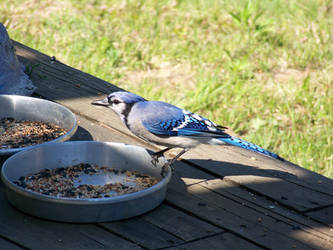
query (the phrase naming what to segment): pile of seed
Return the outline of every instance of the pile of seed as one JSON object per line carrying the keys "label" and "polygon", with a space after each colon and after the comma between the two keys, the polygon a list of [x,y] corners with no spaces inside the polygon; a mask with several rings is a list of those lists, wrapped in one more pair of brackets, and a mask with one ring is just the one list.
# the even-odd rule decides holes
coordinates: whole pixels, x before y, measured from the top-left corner
{"label": "pile of seed", "polygon": [[66,130],[57,125],[52,124],[44,122],[36,121],[21,120],[17,120],[13,118],[2,118],[0,121],[0,149],[6,149],[24,147],[49,141],[53,140],[65,134],[66,134]]}
{"label": "pile of seed", "polygon": [[[146,175],[142,175],[134,171],[120,170],[106,167],[102,167],[85,163],[71,166],[65,168],[47,169],[42,170],[36,174],[20,177],[18,181],[14,181],[15,184],[26,189],[46,195],[68,198],[106,198],[140,191],[158,183],[158,180],[154,177]],[[102,175],[100,174],[112,176],[115,179],[120,179],[116,177],[121,177],[122,181],[119,182],[113,181],[104,185],[84,184],[80,184],[81,180],[79,179],[84,175]]]}

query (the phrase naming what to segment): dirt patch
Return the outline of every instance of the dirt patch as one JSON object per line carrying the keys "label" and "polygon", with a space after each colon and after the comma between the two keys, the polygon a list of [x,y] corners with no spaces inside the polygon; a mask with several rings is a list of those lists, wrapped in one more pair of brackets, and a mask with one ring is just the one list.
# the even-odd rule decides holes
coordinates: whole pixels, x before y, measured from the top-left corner
{"label": "dirt patch", "polygon": [[257,80],[265,83],[264,86],[265,89],[268,89],[274,93],[274,95],[284,96],[285,95],[290,95],[294,94],[297,90],[303,83],[306,77],[311,76],[310,71],[306,70],[303,71],[295,69],[284,69],[286,70],[276,71],[272,73],[259,73],[255,75]]}
{"label": "dirt patch", "polygon": [[162,88],[169,90],[178,91],[183,89],[185,85],[187,89],[194,89],[195,87],[194,75],[191,69],[190,65],[184,64],[173,64],[169,62],[162,62],[164,63],[159,63],[157,68],[145,70],[135,71],[131,71],[125,74],[121,81],[124,85],[139,85],[145,82],[158,83],[157,87]]}
{"label": "dirt patch", "polygon": [[289,82],[291,80],[297,83],[302,83],[305,78],[309,75],[309,70],[305,70],[303,71],[295,69],[286,69],[286,70],[274,73],[273,76],[273,78],[276,82],[283,83]]}

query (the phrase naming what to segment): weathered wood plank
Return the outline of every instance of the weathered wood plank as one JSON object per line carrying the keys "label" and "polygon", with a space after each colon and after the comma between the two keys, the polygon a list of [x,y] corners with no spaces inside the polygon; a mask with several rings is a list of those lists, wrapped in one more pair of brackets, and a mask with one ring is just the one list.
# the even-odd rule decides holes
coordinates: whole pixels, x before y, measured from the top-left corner
{"label": "weathered wood plank", "polygon": [[187,185],[191,185],[198,184],[209,189],[213,192],[217,192],[225,197],[241,204],[245,204],[247,206],[259,211],[264,214],[274,217],[276,221],[280,220],[290,224],[295,228],[301,228],[321,238],[325,238],[328,240],[333,240],[333,231],[328,227],[322,226],[324,225],[313,220],[307,215],[303,215],[280,205],[277,201],[266,199],[266,197],[254,193],[249,190],[238,185],[233,182],[226,179],[222,180],[199,170],[191,168],[190,170],[188,164],[178,164],[176,171],[177,175],[181,177],[182,181]]}
{"label": "weathered wood plank", "polygon": [[39,219],[20,212],[9,205],[2,192],[0,194],[0,235],[10,240],[30,249],[49,249],[51,245],[53,249],[103,249],[107,248],[122,249],[139,249],[138,245],[134,244],[123,239],[94,225],[88,224],[81,224],[60,223]]}
{"label": "weathered wood plank", "polygon": [[167,248],[170,250],[204,250],[202,249],[209,250],[234,250],[245,249],[249,250],[262,249],[264,249],[251,243],[241,238],[229,233],[224,233],[214,236],[198,240],[188,243],[175,247]]}
{"label": "weathered wood plank", "polygon": [[[149,243],[146,242],[146,235],[152,232],[148,230],[144,230],[145,234],[134,237],[132,233],[130,240],[138,242],[144,247],[153,248],[166,247],[172,241],[174,241],[174,237],[166,241],[165,236],[167,232],[176,237],[185,241],[193,240],[215,234],[223,231],[221,229],[199,220],[164,204],[151,212],[146,214],[141,217],[140,221],[145,226],[132,224],[131,220],[125,223],[126,227],[129,224],[135,228],[130,230],[132,230],[141,232],[140,227],[151,227],[154,232],[154,240],[149,240]],[[79,122],[80,128],[77,133],[73,138],[73,140],[79,139],[90,140],[110,141],[126,143],[136,143],[131,137],[126,137],[121,133],[110,128],[106,127],[102,127],[91,121],[79,115],[77,117]],[[118,231],[119,227],[123,230],[122,222],[118,222],[114,223],[106,223],[102,225],[109,229],[112,228],[113,232],[123,235],[123,231]],[[156,231],[161,232],[160,230],[156,230],[157,227],[163,230],[161,237],[155,237],[158,233]],[[163,238],[163,242],[158,242],[159,238]],[[117,227],[113,225],[113,224],[119,225]],[[176,241],[172,244],[175,244],[179,241]]]}
{"label": "weathered wood plank", "polygon": [[78,129],[75,135],[70,140],[89,140],[114,142],[130,144],[134,144],[140,146],[148,148],[146,144],[136,140],[136,138],[128,136],[124,136],[124,134],[110,127],[92,121],[76,113],[76,117],[78,121]]}
{"label": "weathered wood plank", "polygon": [[[209,178],[216,178],[198,170],[188,170],[189,167],[181,167],[176,169],[181,176],[186,176],[186,174],[196,172],[196,177],[191,175],[191,178],[185,178],[186,183],[194,184],[199,183],[209,188],[213,191],[223,192],[223,195],[231,199],[236,200],[240,203],[244,203],[246,201],[250,201],[257,210],[264,208],[261,211],[265,213],[272,211],[277,214],[273,216],[278,220],[294,220],[298,223],[292,224],[293,227],[300,227],[303,225],[313,229],[311,233],[316,234],[317,227],[320,232],[317,236],[324,237],[320,234],[326,234],[333,237],[333,233],[330,229],[319,224],[295,212],[281,206],[275,201],[268,200],[261,196],[252,193],[245,189],[240,187],[229,181],[222,181],[219,179],[214,179],[202,182],[202,179]],[[96,140],[107,141],[125,142],[128,143],[135,143],[134,139],[125,137],[121,133],[105,127],[101,127],[90,121],[80,116],[78,116],[79,123],[82,127],[91,132],[91,137]],[[159,215],[156,216],[157,213],[148,214],[147,218],[151,223],[153,222],[152,217],[160,221],[155,224],[174,234],[177,234],[172,231],[175,217],[168,216],[164,208],[160,210],[157,210]],[[190,240],[184,237],[177,235],[184,240]],[[80,135],[80,138],[84,138],[84,135]],[[185,164],[181,164],[181,166],[188,166]],[[284,216],[279,218],[278,214]],[[166,222],[166,226],[162,224]]]}
{"label": "weathered wood plank", "polygon": [[[224,229],[233,233],[230,235],[239,239],[239,235],[262,246],[279,249],[294,248],[306,249],[311,248],[319,248],[324,249],[331,246],[331,233],[327,227],[312,220],[308,220],[296,211],[306,211],[315,209],[318,213],[320,207],[331,205],[333,190],[332,180],[311,172],[289,163],[281,163],[241,149],[209,146],[202,146],[184,155],[190,162],[207,173],[201,171],[182,163],[176,163],[176,174],[173,178],[168,192],[167,201],[178,213],[193,215],[201,222],[202,234],[205,227],[212,227],[216,230]],[[123,142],[155,148],[132,136],[126,136],[131,133],[121,123],[111,110],[90,105],[91,100],[96,99],[101,93],[105,94],[119,89],[106,82],[67,66],[57,61],[52,62],[49,57],[22,45],[15,43],[20,60],[28,64],[40,63],[31,76],[38,89],[38,93],[49,99],[56,101],[68,107],[81,116],[82,125],[80,138]],[[185,233],[171,228],[172,223],[166,223],[161,217],[148,214],[125,222],[100,224],[105,228],[129,240],[125,240],[99,228],[102,232],[133,245],[128,241],[135,242],[150,249],[159,246],[171,246],[186,245],[185,241],[199,237],[193,233],[192,217],[184,219],[187,226]],[[152,243],[147,242],[150,236],[136,230],[141,226],[151,232],[156,232],[159,238]],[[50,232],[59,230],[51,223],[44,234],[47,239]],[[99,244],[105,238],[93,239],[98,246],[106,245],[111,242]],[[251,202],[251,196],[245,193],[252,190],[257,200]],[[88,119],[109,125],[99,129],[97,124]],[[41,230],[44,226],[36,225],[31,228],[36,231]],[[90,230],[95,230],[95,226],[90,225],[89,229],[84,229],[84,233]],[[317,214],[317,221],[327,220],[327,216],[319,218]],[[178,166],[186,166],[182,170],[179,176]],[[267,208],[267,204],[275,204],[274,209]],[[314,216],[315,212],[308,212],[308,216]],[[69,246],[80,247],[77,242]],[[216,177],[224,177],[224,180],[216,180]],[[171,241],[162,241],[164,236]],[[86,239],[87,246],[92,243]],[[129,234],[127,230],[132,231],[134,235]],[[66,228],[63,233],[68,233]],[[80,236],[74,235],[74,239]],[[29,236],[30,241],[34,237]],[[250,158],[255,156],[256,160]],[[269,197],[270,201],[264,198]]]}
{"label": "weathered wood plank", "polygon": [[[302,211],[329,205],[333,204],[333,180],[299,167],[290,163],[283,163],[279,161],[234,147],[223,147],[204,145],[199,145],[201,146],[184,154],[184,158],[201,168],[221,177],[231,180],[257,192],[261,193],[286,205]],[[256,161],[250,158],[256,156]],[[267,185],[263,185],[266,181]]]}
{"label": "weathered wood plank", "polygon": [[132,219],[115,222],[107,223],[100,223],[101,226],[131,241],[135,242],[141,246],[150,249],[156,249],[174,246],[185,242],[177,237],[144,220],[140,216]]}
{"label": "weathered wood plank", "polygon": [[[323,196],[322,203],[320,195],[313,196],[314,193],[307,190],[312,190],[332,196],[333,192],[333,181],[322,176],[306,170],[290,163],[281,163],[244,150],[233,148],[209,147],[203,146],[184,155],[184,158],[189,159],[196,164],[210,171],[215,171],[217,175],[225,176],[237,182],[248,173],[250,175],[264,175],[270,178],[278,178],[282,181],[275,182],[276,179],[268,179],[267,182],[273,180],[276,186],[280,188],[286,185],[293,191],[296,184],[301,187],[305,187],[301,193],[295,192],[286,200],[281,201],[281,197],[273,196],[271,192],[266,195],[285,203],[287,206],[291,206],[302,211],[329,205],[327,201],[327,196]],[[111,84],[67,66],[57,61],[51,61],[49,56],[40,53],[14,41],[16,52],[20,60],[27,64],[41,64],[35,70],[32,75],[33,81],[37,85],[39,93],[47,98],[58,102],[70,108],[77,113],[109,125],[109,126],[126,134],[131,134],[121,123],[114,113],[110,110],[90,105],[90,102],[103,92],[104,94],[120,89]],[[201,161],[209,158],[228,166],[224,168],[215,166],[207,161]],[[316,197],[314,200],[304,200],[299,196]],[[251,157],[257,157],[255,161],[251,160]],[[265,190],[275,192],[271,188]],[[292,204],[292,201],[298,202],[298,204]],[[284,181],[295,184],[294,185],[288,184]],[[229,175],[237,175],[235,178]],[[245,185],[244,180],[241,184]],[[303,201],[308,204],[302,204]],[[40,75],[48,77],[40,77]],[[241,164],[236,168],[237,164]]]}
{"label": "weathered wood plank", "polygon": [[209,236],[214,235],[223,231],[222,229],[207,223],[194,217],[180,211],[165,204],[164,204],[159,207],[150,213],[145,214],[141,218],[146,221],[168,232],[185,241],[190,241],[201,238]]}
{"label": "weathered wood plank", "polygon": [[196,215],[200,218],[206,220],[227,230],[253,241],[262,246],[278,249],[285,249],[291,246],[296,246],[301,249],[310,249],[314,247],[319,247],[324,248],[332,244],[331,238],[324,235],[313,234],[302,229],[304,225],[296,223],[290,223],[287,218],[281,218],[268,210],[265,212],[255,209],[248,205],[246,201],[240,203],[225,197],[219,193],[219,189],[209,190],[202,185],[206,181],[215,177],[211,176],[207,176],[201,180],[198,184],[186,183],[192,177],[197,180],[200,176],[196,175],[192,168],[188,167],[184,164],[184,169],[186,166],[186,177],[179,178],[177,171],[181,166],[179,162],[175,171],[175,176],[170,184],[167,197],[167,201],[176,206]]}
{"label": "weathered wood plank", "polygon": [[278,202],[266,199],[265,197],[252,193],[244,188],[237,188],[233,182],[226,181],[222,181],[218,179],[213,180],[209,180],[205,182],[201,182],[200,185],[210,189],[241,204],[245,204],[250,207],[266,215],[272,216],[276,220],[280,220],[285,222],[291,225],[292,227],[301,229],[322,238],[333,241],[333,231],[328,227],[322,226],[324,225],[313,220],[308,216],[297,213],[280,205]]}
{"label": "weathered wood plank", "polygon": [[[151,248],[156,248],[170,246],[170,243],[177,244],[185,241],[179,241],[178,237],[185,240],[191,240],[214,234],[222,231],[221,229],[199,220],[170,207],[165,204],[160,212],[158,207],[151,213],[146,214],[140,220],[142,224],[138,226],[130,220],[124,224],[128,223],[141,233],[141,228],[153,228],[154,242],[147,236],[151,236],[152,230],[143,230],[147,233],[130,239],[135,240],[146,247]],[[123,134],[107,127],[100,127],[95,123],[78,115],[79,128],[72,140],[91,140],[112,141],[126,143],[133,143],[133,139],[130,137],[124,138]],[[94,237],[94,230],[86,230],[81,232],[82,235],[86,235],[88,237]],[[179,225],[182,225],[180,229],[175,228],[170,222],[170,218],[173,218],[172,222],[178,221]],[[46,223],[45,226],[49,232],[53,234],[54,227],[47,225],[47,220],[40,223]],[[123,231],[115,230],[114,232],[119,235],[123,235]],[[50,240],[49,236],[44,231],[44,237],[49,240]],[[162,233],[161,237],[156,239],[157,232]],[[163,239],[163,242],[157,242],[161,245],[154,245],[159,239]],[[99,242],[103,242],[104,237],[98,237]],[[22,235],[17,235],[17,240],[21,239]],[[32,227],[31,231],[38,230],[38,228]],[[27,241],[29,242],[33,239],[28,237]],[[107,238],[110,238],[109,235],[103,235]],[[35,245],[31,245],[27,244],[28,248]],[[60,242],[65,242],[61,238]],[[73,230],[77,230],[76,229],[73,225]],[[110,229],[111,225],[106,227]],[[164,220],[168,220],[169,222],[165,222]],[[118,222],[118,224],[122,224],[122,222]],[[167,231],[171,232],[172,234],[168,233]],[[167,234],[170,238],[166,237]],[[72,248],[76,247],[71,245]],[[15,210],[19,214],[21,213]],[[84,241],[83,244],[87,244]],[[169,245],[165,245],[166,242]]]}
{"label": "weathered wood plank", "polygon": [[[149,248],[156,248],[170,246],[170,244],[177,244],[186,241],[204,237],[215,234],[222,231],[222,229],[211,225],[166,205],[162,205],[161,208],[158,208],[151,212],[143,216],[140,220],[141,224],[134,223],[130,220],[124,224],[130,224],[134,231],[141,232],[141,228],[146,228],[144,235],[139,235],[135,237],[131,234],[130,240],[137,241],[142,245]],[[80,126],[77,133],[74,135],[73,140],[91,140],[112,141],[126,143],[133,143],[133,139],[129,137],[124,138],[123,134],[106,127],[101,127],[85,118],[78,115],[78,122]],[[122,230],[114,230],[114,227],[111,222],[106,228],[110,229],[112,227],[115,233],[119,235],[124,235]],[[154,236],[154,240],[151,240],[149,236],[152,232]],[[122,222],[117,222],[116,225],[122,225]],[[177,222],[180,227],[174,227]],[[163,235],[156,238],[159,233]],[[87,235],[87,232],[82,232],[82,234]],[[163,239],[162,243],[157,241]],[[179,239],[183,239],[183,241],[179,241]],[[170,238],[166,237],[167,234]],[[149,230],[148,228],[154,228]]]}
{"label": "weathered wood plank", "polygon": [[[46,55],[15,41],[12,41],[16,51],[15,52],[18,57],[20,61],[30,66],[35,66],[32,73],[37,73],[35,76],[41,80],[46,79],[50,76],[53,78],[61,79],[60,86],[53,85],[55,89],[60,90],[61,85],[66,85],[67,87],[71,87],[76,86],[79,92],[90,92],[94,94],[99,94],[112,92],[120,89],[120,88],[110,84],[107,82],[74,68],[68,66],[64,64],[57,60],[52,60],[50,56]],[[87,85],[82,85],[80,84],[88,82],[90,83]],[[76,93],[70,93],[73,95]]]}
{"label": "weathered wood plank", "polygon": [[314,218],[314,219],[319,221],[331,227],[331,233],[333,230],[333,206],[329,207],[314,211],[306,213],[309,217]]}
{"label": "weathered wood plank", "polygon": [[[269,216],[273,216],[276,221],[280,220],[289,223],[294,228],[298,228],[309,232],[320,237],[326,237],[322,234],[329,234],[333,239],[333,232],[319,224],[283,207],[279,206],[276,202],[268,200],[261,196],[255,195],[231,182],[215,179],[215,177],[198,170],[189,170],[190,167],[185,164],[180,165],[184,167],[177,167],[176,170],[181,176],[186,176],[190,173],[192,173],[191,178],[182,179],[189,185],[191,185],[199,183],[215,192],[222,192],[223,195],[233,200],[237,200],[239,204],[252,200],[253,204],[251,205],[247,204],[247,206],[251,206],[255,209],[265,214],[269,214]],[[172,226],[175,224],[181,224],[174,221],[177,216],[170,216],[163,208],[166,206],[162,206],[153,212],[145,215],[142,218],[175,235],[186,241],[192,239],[179,234],[178,230],[182,230],[188,226],[183,223],[182,228],[176,228]],[[114,141],[127,139],[123,137],[121,133],[113,131],[111,134],[112,129],[104,128],[99,127],[94,123],[78,115],[78,119],[81,125],[87,130],[92,132],[92,137],[97,140]],[[194,237],[202,237],[202,232],[196,231],[199,234]],[[272,205],[275,213],[279,211],[279,214],[272,214]],[[259,201],[262,203],[261,207],[256,205]],[[126,141],[126,143],[130,143],[133,141]],[[193,233],[191,230],[186,233]],[[317,228],[320,230],[317,234]],[[203,182],[203,179],[208,181]],[[296,220],[296,223],[291,222]],[[192,222],[189,226],[192,227]],[[206,180],[210,178],[211,180]]]}
{"label": "weathered wood plank", "polygon": [[289,182],[285,182],[278,178],[269,177],[253,176],[232,176],[230,179],[248,188],[257,192],[265,195],[279,202],[280,203],[298,210],[299,211],[305,211],[309,209],[325,206],[333,204],[333,198],[327,195],[310,190],[305,189],[305,188],[295,184]]}
{"label": "weathered wood plank", "polygon": [[16,244],[12,243],[11,242],[0,237],[0,245],[1,249],[14,250],[21,250],[26,248],[23,248]]}
{"label": "weathered wood plank", "polygon": [[[116,115],[110,110],[104,108],[91,105],[91,101],[98,98],[105,97],[105,94],[121,89],[100,79],[87,74],[65,65],[57,61],[51,61],[50,57],[37,51],[16,42],[14,42],[16,53],[20,61],[27,65],[34,65],[39,64],[39,66],[35,67],[31,75],[32,82],[37,86],[36,92],[47,99],[55,101],[69,108],[78,114],[81,114],[106,124],[111,124],[114,129],[126,132],[127,128],[121,123]],[[131,134],[128,130],[126,134]]]}
{"label": "weathered wood plank", "polygon": [[[222,195],[223,197],[230,198],[234,201],[240,204],[244,207],[245,206],[252,210],[254,210],[260,214],[263,214],[269,218],[271,218],[275,221],[266,220],[268,221],[259,220],[259,223],[265,224],[266,221],[268,226],[271,224],[277,223],[281,223],[281,229],[275,226],[276,230],[282,232],[293,231],[297,230],[299,235],[300,233],[302,239],[311,242],[318,242],[322,239],[329,241],[333,244],[333,232],[322,224],[314,222],[313,220],[309,220],[309,218],[298,216],[297,217],[290,214],[286,216],[281,216],[281,214],[274,211],[273,209],[277,210],[282,208],[276,204],[274,208],[270,207],[266,208],[259,207],[255,202],[255,204],[247,202],[242,199],[238,199],[233,196],[226,194],[225,190],[227,188],[224,182],[212,180],[198,184],[203,187],[216,192]],[[282,226],[283,223],[289,226]],[[241,210],[239,213],[242,214]],[[257,198],[261,198],[257,196]]]}
{"label": "weathered wood plank", "polygon": [[[0,156],[0,168],[2,166],[6,159],[8,159],[8,157],[4,156]],[[0,187],[1,189],[1,185],[0,183]]]}

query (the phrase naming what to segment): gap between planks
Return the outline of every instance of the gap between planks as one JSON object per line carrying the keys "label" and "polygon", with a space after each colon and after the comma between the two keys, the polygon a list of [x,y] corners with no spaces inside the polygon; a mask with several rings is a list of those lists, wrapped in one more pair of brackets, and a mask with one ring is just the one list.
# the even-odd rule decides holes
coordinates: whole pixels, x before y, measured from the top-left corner
{"label": "gap between planks", "polygon": [[[240,211],[246,211],[251,214],[254,210],[256,214],[261,215],[270,221],[269,217],[273,218],[277,223],[282,222],[288,224],[290,229],[295,228],[295,229],[291,231],[300,230],[310,237],[311,233],[315,238],[311,239],[318,241],[320,237],[326,241],[333,241],[332,232],[322,224],[309,220],[298,214],[294,215],[289,215],[292,218],[287,218],[290,211],[274,203],[275,209],[270,209],[262,205],[268,205],[264,197],[257,196],[256,199],[262,201],[259,205],[252,200],[252,204],[242,198],[246,195],[246,191],[234,186],[234,184],[227,184],[222,180],[217,180],[201,173],[197,170],[195,171],[184,164],[177,163],[176,172],[181,170],[181,175],[182,176],[190,171],[192,178],[196,179],[193,172],[196,172],[196,176],[200,174],[202,179],[208,179],[207,184],[204,182],[200,182],[190,186],[186,191],[179,191],[182,189],[177,189],[175,182],[170,185],[171,189],[170,191],[178,193],[180,192],[187,192],[192,189],[203,190],[202,188],[206,189],[212,183],[218,183],[223,186],[219,188],[216,187],[208,192],[210,197],[212,193],[218,193],[212,196],[221,201],[218,208],[223,210],[227,209],[228,213],[236,211],[236,207]],[[178,199],[174,200],[171,198],[175,195],[167,196],[167,201],[182,209],[189,204],[187,204]],[[214,199],[209,200],[201,205],[208,206],[214,204]],[[195,214],[201,218],[208,216],[209,220],[211,219],[207,213],[199,213]],[[191,178],[181,179],[186,182],[186,186],[192,184]],[[234,216],[241,216],[246,221],[249,217],[248,215],[245,219],[245,214],[243,212],[240,214],[234,214]],[[228,228],[229,225],[225,225],[223,228],[234,233],[238,230]],[[243,192],[243,196],[241,199],[234,195],[235,192]],[[191,214],[195,213],[191,209],[194,205],[185,210]],[[221,222],[214,219],[213,220],[214,225],[220,225]],[[224,190],[226,190],[233,191],[229,194]],[[281,214],[275,212],[279,209]],[[183,193],[182,196],[186,196],[186,193]],[[198,189],[198,185],[203,187]],[[248,207],[244,210],[243,206]],[[239,204],[235,206],[235,202]],[[252,219],[252,223],[256,221]],[[233,219],[229,222],[233,223]],[[195,195],[195,192],[190,194]],[[186,171],[182,170],[186,168]],[[284,233],[284,230],[280,231]],[[179,204],[180,201],[182,205]],[[211,187],[207,189],[213,188]]]}
{"label": "gap between planks", "polygon": [[[68,107],[80,114],[85,115],[105,124],[112,124],[112,127],[128,135],[130,132],[118,122],[111,122],[117,119],[112,112],[108,112],[104,109],[99,109],[90,105],[90,99],[86,96],[95,96],[101,93],[107,93],[120,89],[102,80],[56,61],[51,64],[50,57],[19,43],[14,41],[15,46],[20,59],[26,62],[32,61],[42,63],[44,67],[36,68],[34,83],[40,88],[40,93],[49,99],[55,100]],[[310,181],[309,185],[306,181],[299,181],[294,179],[287,175],[278,176],[286,181],[295,183],[304,187],[328,194],[333,194],[333,182],[309,171],[305,171],[296,165],[291,164],[287,165],[279,164],[278,168],[295,175],[295,176],[300,177],[307,175],[313,176],[312,179],[317,178],[317,183]],[[46,81],[37,77],[39,70],[48,72],[49,75],[52,71],[52,77],[58,78],[58,83],[66,82],[66,87],[71,87],[74,93],[77,97],[82,95],[81,101],[59,100],[61,95],[71,92],[66,89],[66,92],[56,87],[55,83],[50,80]],[[247,162],[249,158],[258,156],[257,154],[249,153],[242,154],[242,151],[236,150],[236,154],[231,150],[217,150],[209,149],[216,154],[223,155],[223,158],[229,158],[229,163],[241,157],[243,162]],[[265,159],[260,158],[262,164],[258,168],[269,168],[275,165]],[[195,153],[195,156],[200,155],[197,151],[202,151],[202,147],[192,153],[188,153],[184,156],[185,160],[187,155]],[[78,84],[83,87],[77,88],[76,85]],[[204,159],[210,158],[206,154]],[[322,185],[317,185],[319,181]],[[76,91],[81,94],[77,95]],[[63,76],[65,73],[66,77]]]}
{"label": "gap between planks", "polygon": [[[255,201],[250,199],[251,197],[246,199],[246,194],[250,190],[245,190],[235,183],[227,182],[224,180],[217,179],[213,176],[203,172],[200,170],[196,170],[189,165],[179,162],[178,161],[176,168],[176,172],[180,172],[183,176],[189,173],[193,175],[190,179],[186,178],[186,183],[187,187],[189,187],[197,184],[202,185],[209,188],[212,192],[216,192],[216,190],[212,189],[212,184],[221,183],[225,183],[224,186],[226,189],[234,191],[229,194],[220,192],[220,195],[230,200],[239,204],[246,203],[250,201],[252,204],[248,205],[250,209],[254,209],[261,213],[265,213],[269,212],[275,219],[287,221],[287,220],[291,220],[291,226],[297,227],[303,227],[301,226],[309,227],[311,232],[317,237],[321,237],[326,240],[328,240],[325,233],[319,230],[316,234],[316,227],[320,227],[321,225],[307,220],[300,215],[291,213],[290,217],[287,216],[291,211],[284,208],[280,208],[279,204],[275,204],[273,200],[270,204],[264,197],[260,196],[256,196],[257,202],[260,200],[261,204],[254,203]],[[111,129],[109,127],[99,128],[106,131],[101,133],[100,139],[108,140],[112,138],[121,138],[123,141],[126,137],[120,132],[114,131],[111,133],[106,132]],[[272,211],[267,209],[267,207],[272,204],[277,208]],[[181,208],[175,204],[167,200],[167,204],[177,207],[177,210]],[[192,216],[195,215],[189,210],[182,210]],[[208,221],[200,216],[196,217],[202,220],[203,219],[209,223],[213,223],[209,219]],[[79,121],[82,121],[86,118],[79,117]],[[206,179],[212,179],[206,185]],[[275,214],[279,208],[280,213]],[[313,227],[315,231],[311,231],[311,227]],[[110,135],[110,138],[107,138],[107,135]],[[245,237],[245,239],[250,240],[250,239]],[[86,128],[90,131],[92,129]],[[186,168],[185,165],[187,170],[182,170]],[[179,165],[183,167],[178,167]],[[213,222],[214,226],[216,224]],[[119,135],[115,134],[119,133]],[[307,230],[305,227],[305,231]]]}
{"label": "gap between planks", "polygon": [[[329,191],[333,188],[332,183],[322,178],[305,171],[303,171],[299,168],[292,166],[287,166],[289,167],[285,170],[301,178],[304,173],[305,173],[316,178],[318,178],[313,182],[314,181],[306,182],[307,189],[308,188],[315,188],[316,191],[326,193],[332,193]],[[235,153],[237,154],[240,152],[236,150],[237,151],[233,152],[229,149],[227,150],[228,154],[222,150],[218,150],[215,154],[218,152],[227,157],[231,155],[232,157],[232,154],[235,159],[242,158],[246,160],[247,160],[251,157],[248,157],[249,153],[240,154],[235,156]],[[80,110],[81,113],[85,113],[82,109],[86,108],[89,106],[85,105],[83,107],[79,104],[80,105],[75,105],[75,102],[68,102],[64,101],[65,106],[67,104],[69,108],[73,108],[76,110]],[[119,131],[127,135],[129,133],[121,125]],[[284,175],[286,176],[278,176],[284,178],[284,181],[296,181],[294,180],[290,180],[289,175]],[[272,166],[270,164],[264,165],[266,164],[262,165],[264,166],[263,170],[267,170],[268,175],[269,173],[268,169]],[[109,120],[105,120],[98,118],[97,121],[108,123],[110,119]],[[76,74],[81,76],[80,71],[76,70],[72,70],[76,73],[72,75],[74,76]],[[83,74],[81,75],[86,76],[88,80],[95,79],[95,78],[91,76],[87,76]],[[86,79],[83,77],[78,77],[77,79],[84,82]],[[47,84],[47,82],[45,81],[40,80],[40,85]],[[323,185],[312,185],[315,184],[319,184],[315,182],[317,181],[317,180],[322,182]],[[50,99],[54,98],[54,97],[58,93],[54,93],[52,94]],[[204,160],[205,160],[205,164],[207,163],[207,155],[205,155]],[[96,109],[92,109],[91,113],[97,112],[97,110]],[[96,87],[92,87],[92,92],[96,91]],[[49,93],[52,89],[49,91],[46,89],[44,89],[45,93]],[[62,69],[63,68],[69,67],[65,65],[61,65]],[[245,186],[246,188],[251,190],[251,187]],[[233,159],[232,159],[228,162],[232,162],[235,160]],[[221,179],[225,175],[220,175]],[[236,183],[240,183],[242,185],[243,184],[238,181],[236,181]],[[102,114],[105,116],[104,111],[100,114]],[[46,64],[45,64],[48,68],[50,66]],[[89,100],[87,98],[83,100]],[[198,151],[194,153],[198,154]],[[59,78],[58,80],[63,80]],[[205,167],[205,165],[204,165],[201,167]],[[46,60],[46,57],[43,59]],[[91,91],[86,90],[89,92],[91,92]],[[202,149],[198,149],[199,151]],[[299,183],[297,184],[301,184],[303,183]],[[266,196],[268,195],[263,194]],[[216,173],[219,174],[219,172]]]}

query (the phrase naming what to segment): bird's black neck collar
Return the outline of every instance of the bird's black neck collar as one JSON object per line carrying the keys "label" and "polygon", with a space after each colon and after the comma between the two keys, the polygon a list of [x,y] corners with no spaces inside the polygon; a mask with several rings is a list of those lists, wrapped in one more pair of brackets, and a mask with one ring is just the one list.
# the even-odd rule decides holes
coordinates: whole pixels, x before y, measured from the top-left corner
{"label": "bird's black neck collar", "polygon": [[127,104],[125,109],[121,112],[122,117],[123,115],[123,120],[126,126],[129,127],[128,120],[128,116],[131,111],[133,107],[136,103],[135,101],[135,103]]}

